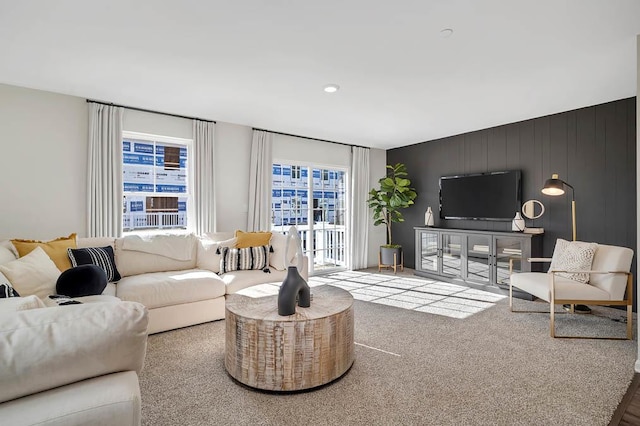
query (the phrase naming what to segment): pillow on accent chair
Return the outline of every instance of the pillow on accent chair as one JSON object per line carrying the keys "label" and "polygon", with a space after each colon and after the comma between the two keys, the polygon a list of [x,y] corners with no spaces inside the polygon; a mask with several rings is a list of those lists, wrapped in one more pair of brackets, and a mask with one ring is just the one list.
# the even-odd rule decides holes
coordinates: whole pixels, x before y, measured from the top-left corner
{"label": "pillow on accent chair", "polygon": [[71,297],[78,297],[102,294],[107,284],[107,279],[105,271],[100,267],[92,264],[88,264],[71,268],[61,273],[56,282],[56,294]]}
{"label": "pillow on accent chair", "polygon": [[268,268],[269,262],[269,246],[266,245],[256,247],[236,248],[222,247],[221,252],[220,269],[220,273],[223,274],[227,272],[239,270],[262,270],[266,272],[271,272]]}
{"label": "pillow on accent chair", "polygon": [[53,261],[58,269],[61,271],[71,268],[71,264],[67,252],[67,248],[76,248],[76,234],[72,233],[67,237],[61,237],[47,242],[32,240],[13,239],[11,241],[17,250],[20,257],[27,255],[37,247],[41,247],[44,251]]}
{"label": "pillow on accent chair", "polygon": [[96,265],[104,270],[108,282],[120,281],[121,277],[116,267],[115,262],[114,251],[111,246],[107,246],[103,247],[93,247],[77,249],[67,248],[68,256],[74,268],[81,265]]}
{"label": "pillow on accent chair", "polygon": [[0,298],[20,297],[19,293],[8,283],[4,283],[0,284]]}
{"label": "pillow on accent chair", "polygon": [[236,248],[258,247],[259,246],[269,245],[272,234],[271,232],[245,232],[238,230],[235,231],[235,236],[237,239]]}
{"label": "pillow on accent chair", "polygon": [[[553,254],[549,271],[559,270],[566,271],[586,271],[591,270],[593,259],[598,246],[598,243],[590,243],[574,241],[570,242],[562,239],[557,239]],[[558,273],[557,275],[576,281],[584,283],[588,283],[590,278],[590,274],[585,272],[567,272],[565,273]]]}
{"label": "pillow on accent chair", "polygon": [[20,258],[0,266],[0,271],[9,281],[14,289],[16,289],[22,296],[35,295],[42,299],[55,292],[56,282],[60,274],[60,271],[51,259],[39,245],[32,251],[26,255]]}

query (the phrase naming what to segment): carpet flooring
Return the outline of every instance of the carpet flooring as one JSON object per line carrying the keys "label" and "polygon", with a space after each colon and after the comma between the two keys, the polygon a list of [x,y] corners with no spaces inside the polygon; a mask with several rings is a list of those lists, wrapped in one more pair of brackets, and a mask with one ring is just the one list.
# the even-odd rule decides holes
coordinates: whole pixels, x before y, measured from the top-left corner
{"label": "carpet flooring", "polygon": [[[463,319],[362,300],[354,300],[356,353],[354,366],[340,379],[326,386],[308,392],[283,394],[261,392],[239,385],[224,370],[224,320],[149,336],[145,367],[140,377],[143,425],[527,425],[607,425],[633,378],[637,341],[551,339],[548,334],[548,314],[517,314],[509,312],[507,299],[500,299]],[[594,315],[558,315],[558,331],[576,333],[587,332],[624,334],[621,311],[605,308],[594,308]],[[533,309],[545,308],[543,303],[520,301],[518,307]]]}

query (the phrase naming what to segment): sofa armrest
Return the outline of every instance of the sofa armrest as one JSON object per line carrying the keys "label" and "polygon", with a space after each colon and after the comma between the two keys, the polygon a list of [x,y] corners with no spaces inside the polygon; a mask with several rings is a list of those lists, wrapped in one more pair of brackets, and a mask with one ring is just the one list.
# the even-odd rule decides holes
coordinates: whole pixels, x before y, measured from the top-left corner
{"label": "sofa armrest", "polygon": [[0,402],[6,401],[94,377],[116,372],[132,370],[138,372],[142,369],[146,350],[148,315],[147,309],[141,304],[134,302],[98,303],[71,305],[9,313],[0,313]]}

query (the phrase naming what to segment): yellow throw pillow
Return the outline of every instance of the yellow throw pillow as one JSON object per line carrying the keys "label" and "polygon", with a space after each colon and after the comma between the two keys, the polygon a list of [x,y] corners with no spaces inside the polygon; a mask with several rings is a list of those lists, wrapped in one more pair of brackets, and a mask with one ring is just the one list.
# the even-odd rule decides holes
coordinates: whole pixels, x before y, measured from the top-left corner
{"label": "yellow throw pillow", "polygon": [[11,241],[17,250],[20,257],[23,257],[31,252],[37,247],[41,247],[52,260],[60,271],[64,271],[71,268],[71,263],[67,252],[67,248],[76,249],[76,234],[72,233],[67,237],[61,237],[47,242],[32,240],[15,239]]}
{"label": "yellow throw pillow", "polygon": [[236,248],[258,247],[261,246],[269,245],[272,234],[271,232],[244,232],[236,229],[235,236],[237,239]]}

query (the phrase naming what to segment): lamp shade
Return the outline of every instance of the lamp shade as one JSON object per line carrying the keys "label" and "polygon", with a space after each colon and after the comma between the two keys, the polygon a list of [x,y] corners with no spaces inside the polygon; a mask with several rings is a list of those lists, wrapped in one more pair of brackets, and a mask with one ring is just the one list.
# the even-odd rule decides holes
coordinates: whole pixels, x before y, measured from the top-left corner
{"label": "lamp shade", "polygon": [[556,196],[564,194],[565,192],[564,188],[565,182],[559,179],[558,174],[553,174],[551,179],[547,179],[544,186],[541,190],[543,194],[552,196]]}

